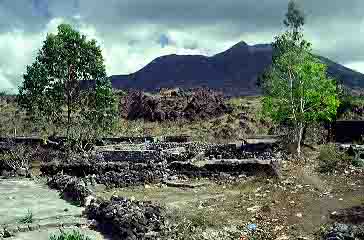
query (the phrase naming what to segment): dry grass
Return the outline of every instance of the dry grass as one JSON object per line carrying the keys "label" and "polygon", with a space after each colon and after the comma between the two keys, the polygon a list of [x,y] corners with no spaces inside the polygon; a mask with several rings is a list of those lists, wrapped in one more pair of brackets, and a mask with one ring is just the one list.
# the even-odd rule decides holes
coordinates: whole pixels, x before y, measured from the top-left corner
{"label": "dry grass", "polygon": [[[195,121],[168,121],[160,123],[158,122],[148,122],[143,120],[129,121],[120,118],[110,135],[115,136],[140,136],[151,135],[155,136],[178,135],[183,134],[191,136],[194,141],[224,142],[233,141],[248,135],[261,134],[267,134],[269,126],[261,121],[260,110],[260,97],[243,97],[239,98],[232,98],[226,102],[233,107],[233,112],[214,119]],[[20,112],[15,102],[6,103],[1,101],[0,108],[0,136],[23,136],[48,134],[64,135],[64,130],[62,127],[58,128],[51,128],[49,125],[42,128],[35,123],[27,122],[26,117],[24,112]],[[246,119],[241,119],[241,113],[245,113]]]}
{"label": "dry grass", "polygon": [[[243,97],[239,98],[233,98],[226,101],[233,108],[233,112],[213,119],[196,121],[178,121],[176,122],[168,121],[160,123],[158,122],[150,122],[141,120],[133,121],[128,121],[124,119],[120,119],[114,132],[115,135],[120,136],[141,136],[146,135],[161,136],[181,134],[191,136],[194,141],[223,142],[228,142],[240,139],[248,135],[263,134],[267,134],[271,123],[264,121],[261,115],[261,110],[260,97]],[[242,113],[244,113],[246,119],[242,118]]]}

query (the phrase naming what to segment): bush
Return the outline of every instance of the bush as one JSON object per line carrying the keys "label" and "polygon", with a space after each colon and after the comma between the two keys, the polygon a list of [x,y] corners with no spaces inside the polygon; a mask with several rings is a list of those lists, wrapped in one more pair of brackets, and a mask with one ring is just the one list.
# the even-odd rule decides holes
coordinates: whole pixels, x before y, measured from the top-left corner
{"label": "bush", "polygon": [[52,235],[49,239],[50,240],[90,240],[92,239],[88,237],[75,230],[74,230],[71,232],[67,232],[60,230],[61,232],[61,234],[57,236],[56,235]]}
{"label": "bush", "polygon": [[341,171],[345,169],[350,165],[352,164],[353,158],[346,153],[347,152],[342,152],[338,150],[334,144],[327,144],[329,145],[324,145],[321,149],[318,158],[319,163],[318,170],[321,173],[331,173],[335,171]]}
{"label": "bush", "polygon": [[30,147],[23,145],[17,145],[9,143],[13,146],[11,146],[9,151],[6,152],[0,155],[0,162],[1,160],[0,166],[4,167],[5,169],[13,171],[18,173],[22,173],[19,175],[25,175],[25,176],[29,175],[30,171],[31,163],[32,159],[35,157],[36,153],[37,150],[35,150]]}
{"label": "bush", "polygon": [[33,222],[33,214],[31,210],[28,210],[27,214],[23,217],[19,218],[18,222],[22,224],[28,224]]}

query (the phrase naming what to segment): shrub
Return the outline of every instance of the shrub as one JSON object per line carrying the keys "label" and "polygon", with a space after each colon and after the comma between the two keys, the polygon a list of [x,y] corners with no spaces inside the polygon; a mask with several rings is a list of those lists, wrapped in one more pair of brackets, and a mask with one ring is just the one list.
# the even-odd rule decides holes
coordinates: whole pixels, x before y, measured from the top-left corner
{"label": "shrub", "polygon": [[29,208],[28,211],[26,215],[20,218],[19,218],[18,222],[22,224],[28,224],[33,222],[33,214],[31,210]]}
{"label": "shrub", "polygon": [[318,167],[318,171],[321,173],[331,173],[335,171],[341,171],[348,167],[350,165],[351,165],[353,160],[351,156],[349,156],[346,152],[342,152],[338,150],[334,144],[327,144],[329,145],[324,145],[321,149],[318,158],[319,163]]}
{"label": "shrub", "polygon": [[0,155],[0,159],[1,163],[2,166],[8,169],[16,172],[19,170],[23,170],[25,171],[25,175],[28,175],[30,171],[31,163],[32,160],[35,155],[37,150],[34,150],[30,147],[23,145],[15,145],[10,143],[11,146],[9,151],[6,152]]}
{"label": "shrub", "polygon": [[61,233],[60,235],[53,235],[48,239],[51,240],[90,240],[92,239],[82,234],[76,230],[74,230],[71,232],[66,232],[61,230],[60,229]]}

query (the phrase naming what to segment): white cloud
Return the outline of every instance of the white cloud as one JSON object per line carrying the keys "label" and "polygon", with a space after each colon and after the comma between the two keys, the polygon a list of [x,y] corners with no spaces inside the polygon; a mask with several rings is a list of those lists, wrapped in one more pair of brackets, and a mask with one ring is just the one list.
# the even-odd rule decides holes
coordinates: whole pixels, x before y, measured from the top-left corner
{"label": "white cloud", "polygon": [[[172,54],[195,54],[212,55],[223,50],[227,47],[224,41],[220,41],[205,33],[205,37],[201,39],[199,30],[192,31],[188,33],[177,30],[166,30],[154,25],[142,25],[137,30],[131,29],[128,31],[119,32],[115,31],[112,38],[103,32],[98,31],[93,25],[84,23],[80,16],[71,20],[81,33],[85,34],[89,38],[96,39],[102,49],[108,75],[119,74],[128,74],[137,71],[156,58],[163,55]],[[31,64],[46,37],[47,33],[56,33],[58,25],[65,20],[61,18],[56,18],[51,20],[41,32],[37,33],[27,33],[21,30],[14,30],[10,32],[0,33],[0,50],[7,58],[0,58],[0,89],[9,88],[16,88],[22,82],[22,76],[26,69],[26,65]],[[163,32],[171,38],[171,44],[162,48],[158,41],[158,39]]]}
{"label": "white cloud", "polygon": [[40,33],[27,33],[20,29],[16,29],[10,32],[2,33],[0,35],[0,51],[4,57],[0,58],[0,89],[11,89],[13,92],[22,81],[22,76],[26,69],[26,65],[31,64],[31,63],[35,57],[37,52],[45,38],[47,33],[52,32],[56,32],[57,25],[63,20],[61,19],[53,19],[49,23],[44,31]]}
{"label": "white cloud", "polygon": [[342,65],[344,65],[344,66],[359,72],[364,73],[364,61],[359,61],[361,62],[350,62]]}

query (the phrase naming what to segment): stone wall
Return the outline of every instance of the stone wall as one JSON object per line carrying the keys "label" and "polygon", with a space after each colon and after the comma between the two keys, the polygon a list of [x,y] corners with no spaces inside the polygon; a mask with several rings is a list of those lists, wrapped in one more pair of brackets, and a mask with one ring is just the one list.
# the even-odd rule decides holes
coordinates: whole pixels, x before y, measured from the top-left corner
{"label": "stone wall", "polygon": [[206,164],[202,166],[197,166],[190,163],[182,162],[173,162],[168,166],[174,173],[186,175],[186,176],[195,178],[196,177],[218,178],[226,173],[230,176],[238,176],[242,175],[247,176],[257,175],[274,176],[279,176],[279,169],[278,162],[267,161],[263,160],[240,160],[232,159],[230,160],[220,160],[210,161]]}
{"label": "stone wall", "polygon": [[104,161],[109,162],[124,162],[122,161],[131,162],[136,162],[134,163],[143,162],[148,162],[153,161],[158,162],[162,161],[162,157],[161,156],[160,151],[152,150],[114,150],[110,151],[103,151],[99,153],[102,155]]}

